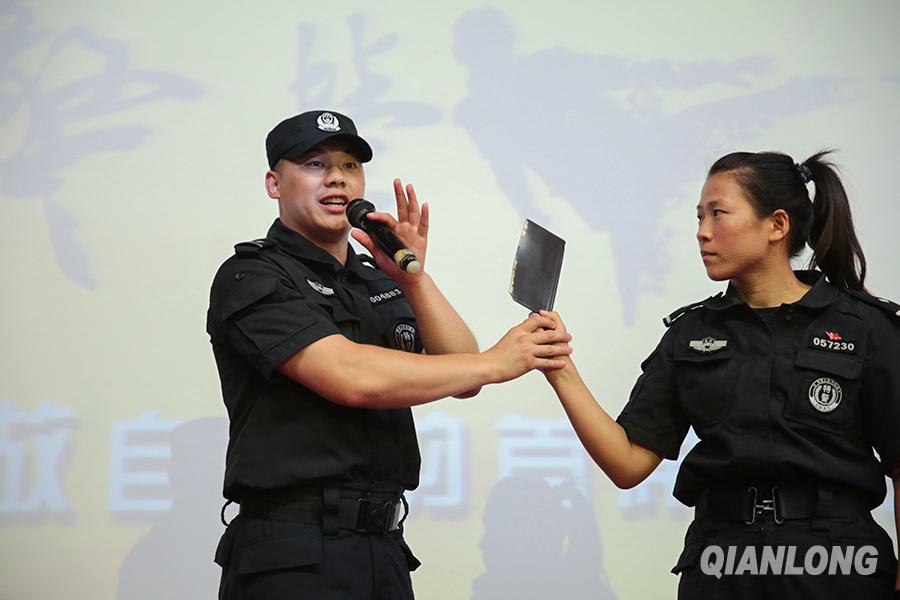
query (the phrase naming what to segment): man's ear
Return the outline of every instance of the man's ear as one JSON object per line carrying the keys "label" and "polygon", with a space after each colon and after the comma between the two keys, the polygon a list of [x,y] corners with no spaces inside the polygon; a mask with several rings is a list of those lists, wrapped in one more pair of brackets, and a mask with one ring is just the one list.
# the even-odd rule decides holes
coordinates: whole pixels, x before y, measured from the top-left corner
{"label": "man's ear", "polygon": [[279,176],[278,172],[275,170],[270,170],[266,173],[265,180],[265,185],[268,196],[273,199],[280,199]]}

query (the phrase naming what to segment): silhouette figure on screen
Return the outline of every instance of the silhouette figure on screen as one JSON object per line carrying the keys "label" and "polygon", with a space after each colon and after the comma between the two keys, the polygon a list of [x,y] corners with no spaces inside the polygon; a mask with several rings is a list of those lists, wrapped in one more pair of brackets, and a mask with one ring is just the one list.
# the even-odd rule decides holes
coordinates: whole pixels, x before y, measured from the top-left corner
{"label": "silhouette figure on screen", "polygon": [[143,535],[125,557],[120,567],[116,600],[191,600],[216,597],[221,570],[209,558],[209,548],[214,547],[221,533],[219,517],[221,480],[224,472],[223,457],[227,440],[227,419],[220,417],[206,417],[183,423],[172,430],[169,475],[173,501],[170,510],[162,514],[149,531]]}
{"label": "silhouette figure on screen", "polygon": [[603,552],[596,524],[596,516],[587,498],[574,486],[566,482],[553,487],[540,477],[528,476],[510,476],[499,480],[489,495],[484,517],[484,533],[480,543],[485,571],[473,581],[471,600],[506,600],[510,598],[534,599],[564,598],[568,600],[603,600],[615,598],[606,578],[603,566]]}
{"label": "silhouette figure on screen", "polygon": [[[579,53],[560,47],[545,48],[523,56],[515,53],[516,32],[497,9],[480,9],[464,14],[454,25],[454,55],[468,70],[468,94],[455,109],[454,121],[465,129],[493,169],[499,186],[523,216],[547,222],[555,206],[537,203],[527,181],[529,172],[544,181],[553,197],[571,206],[593,230],[609,235],[625,323],[632,324],[638,293],[656,291],[666,272],[664,255],[670,236],[661,222],[668,202],[678,199],[680,189],[691,182],[696,165],[785,118],[836,103],[843,80],[822,78],[795,78],[770,86],[771,70],[767,58],[756,57],[733,61],[678,62],[666,59],[636,61],[620,56]],[[722,98],[723,85],[728,91],[724,98],[691,103],[681,108],[687,91],[691,97],[715,84],[709,97]]]}

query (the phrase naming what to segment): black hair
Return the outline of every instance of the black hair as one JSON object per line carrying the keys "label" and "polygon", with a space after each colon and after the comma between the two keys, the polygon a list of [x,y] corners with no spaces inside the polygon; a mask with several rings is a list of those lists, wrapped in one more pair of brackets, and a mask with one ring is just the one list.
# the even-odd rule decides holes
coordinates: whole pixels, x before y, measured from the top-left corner
{"label": "black hair", "polygon": [[[833,150],[822,150],[799,164],[787,155],[775,152],[736,152],[721,157],[710,167],[708,177],[718,173],[730,172],[746,195],[760,218],[770,215],[776,210],[783,209],[788,215],[791,227],[789,235],[789,256],[793,257],[799,254],[807,243],[813,249],[808,268],[819,268],[833,284],[856,290],[865,290],[866,261],[855,231],[848,197],[834,165],[825,159]],[[806,184],[809,180],[815,183],[815,195],[811,202]]]}

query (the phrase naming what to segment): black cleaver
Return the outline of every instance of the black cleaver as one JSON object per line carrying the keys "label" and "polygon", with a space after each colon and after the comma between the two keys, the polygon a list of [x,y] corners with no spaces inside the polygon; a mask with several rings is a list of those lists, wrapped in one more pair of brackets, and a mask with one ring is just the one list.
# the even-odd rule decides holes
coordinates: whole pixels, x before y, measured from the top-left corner
{"label": "black cleaver", "polygon": [[513,263],[509,292],[513,300],[534,312],[553,309],[563,259],[565,244],[564,240],[529,219],[525,220]]}

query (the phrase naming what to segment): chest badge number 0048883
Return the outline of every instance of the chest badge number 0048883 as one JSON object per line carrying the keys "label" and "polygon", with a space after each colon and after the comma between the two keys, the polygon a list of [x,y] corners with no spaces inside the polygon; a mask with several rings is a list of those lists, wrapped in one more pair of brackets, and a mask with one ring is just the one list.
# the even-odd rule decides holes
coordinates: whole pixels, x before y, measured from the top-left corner
{"label": "chest badge number 0048883", "polygon": [[836,409],[840,403],[842,398],[842,390],[840,384],[836,381],[830,378],[819,378],[812,382],[808,391],[808,397],[814,409],[820,412],[828,413]]}

